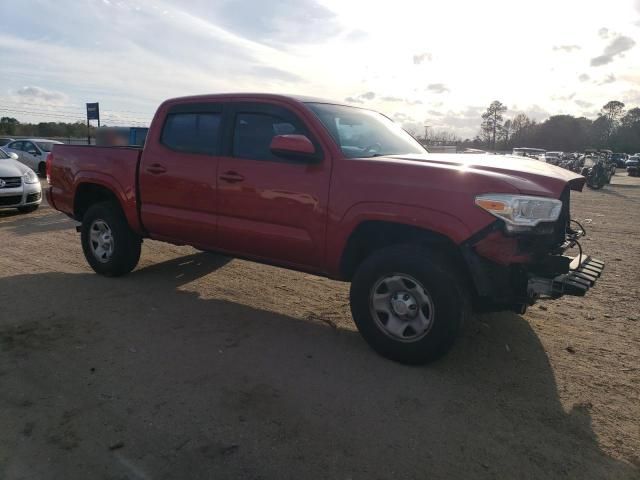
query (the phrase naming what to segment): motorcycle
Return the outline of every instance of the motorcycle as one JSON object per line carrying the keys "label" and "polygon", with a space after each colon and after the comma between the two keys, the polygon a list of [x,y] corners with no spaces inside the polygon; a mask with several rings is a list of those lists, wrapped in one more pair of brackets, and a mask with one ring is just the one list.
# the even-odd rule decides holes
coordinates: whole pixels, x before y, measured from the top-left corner
{"label": "motorcycle", "polygon": [[589,188],[594,189],[600,189],[604,187],[604,185],[610,182],[610,172],[604,165],[602,159],[597,159],[592,166],[584,166],[581,172],[582,175],[586,177],[586,183]]}

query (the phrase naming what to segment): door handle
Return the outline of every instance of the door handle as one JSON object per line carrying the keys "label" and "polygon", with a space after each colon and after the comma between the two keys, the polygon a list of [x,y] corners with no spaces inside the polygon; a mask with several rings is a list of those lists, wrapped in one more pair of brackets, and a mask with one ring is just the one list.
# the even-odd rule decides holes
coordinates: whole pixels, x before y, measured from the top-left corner
{"label": "door handle", "polygon": [[228,171],[220,175],[219,179],[226,182],[231,183],[235,183],[240,182],[244,180],[244,176],[241,175],[234,171]]}
{"label": "door handle", "polygon": [[146,172],[153,174],[159,174],[166,173],[167,169],[163,166],[157,163],[155,163],[146,168]]}

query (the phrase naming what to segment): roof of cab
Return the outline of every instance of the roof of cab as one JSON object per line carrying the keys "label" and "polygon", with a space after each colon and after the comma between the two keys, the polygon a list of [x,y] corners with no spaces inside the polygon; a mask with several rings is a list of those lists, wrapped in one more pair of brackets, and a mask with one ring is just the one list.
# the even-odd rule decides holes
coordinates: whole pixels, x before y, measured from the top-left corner
{"label": "roof of cab", "polygon": [[338,105],[345,105],[344,103],[310,96],[279,94],[261,93],[240,92],[236,93],[231,93],[209,94],[179,97],[169,99],[164,103],[177,103],[185,101],[197,101],[216,100],[227,99],[244,98],[268,100],[268,99],[275,100],[293,101],[303,103],[324,103]]}

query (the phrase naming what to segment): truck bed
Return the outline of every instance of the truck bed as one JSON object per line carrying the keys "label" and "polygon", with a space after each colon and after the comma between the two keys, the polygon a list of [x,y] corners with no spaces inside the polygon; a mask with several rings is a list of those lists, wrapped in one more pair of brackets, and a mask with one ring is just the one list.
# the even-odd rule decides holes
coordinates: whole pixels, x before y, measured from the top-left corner
{"label": "truck bed", "polygon": [[53,207],[65,213],[75,219],[80,220],[79,213],[74,207],[75,197],[83,191],[83,184],[104,186],[116,195],[132,228],[141,232],[142,228],[139,219],[136,187],[138,166],[143,148],[131,147],[112,147],[69,145],[56,145],[53,149],[49,172],[50,186],[46,197]]}

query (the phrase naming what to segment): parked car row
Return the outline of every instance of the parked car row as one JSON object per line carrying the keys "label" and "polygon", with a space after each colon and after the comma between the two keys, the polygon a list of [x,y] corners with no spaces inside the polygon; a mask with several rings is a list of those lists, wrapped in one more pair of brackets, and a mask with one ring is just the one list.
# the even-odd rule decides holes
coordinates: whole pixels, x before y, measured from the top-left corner
{"label": "parked car row", "polygon": [[635,154],[628,159],[625,164],[627,172],[629,176],[639,176],[640,172],[640,154]]}
{"label": "parked car row", "polygon": [[18,156],[18,160],[42,176],[46,176],[46,156],[51,152],[53,145],[63,143],[58,141],[46,139],[32,138],[34,139],[28,139],[12,140],[2,147],[6,152],[14,153]]}
{"label": "parked car row", "polygon": [[23,213],[28,213],[36,210],[42,201],[42,191],[39,179],[35,172],[30,168],[17,160],[18,156],[14,153],[8,153],[0,148],[0,210],[7,209],[16,209]]}

